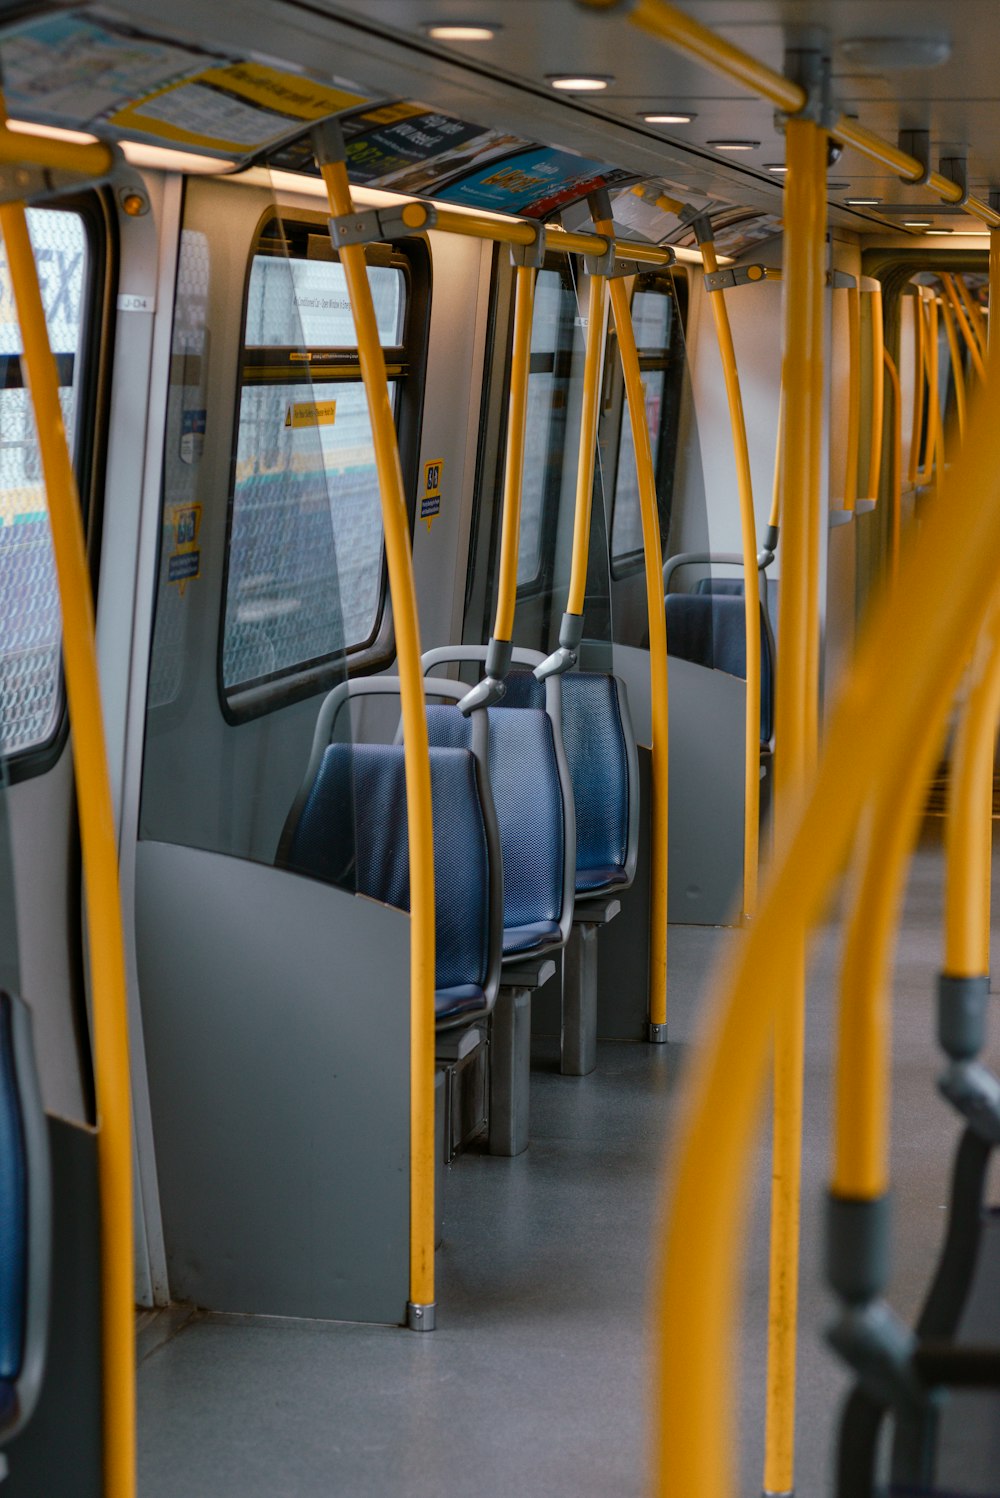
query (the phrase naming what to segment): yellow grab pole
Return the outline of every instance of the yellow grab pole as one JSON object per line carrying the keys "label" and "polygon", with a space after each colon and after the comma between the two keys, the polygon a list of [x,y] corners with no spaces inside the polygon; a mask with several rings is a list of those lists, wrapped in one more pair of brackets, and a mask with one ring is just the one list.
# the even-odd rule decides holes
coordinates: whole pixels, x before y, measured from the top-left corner
{"label": "yellow grab pole", "polygon": [[772,503],[769,517],[768,534],[765,540],[765,548],[771,552],[776,548],[780,518],[780,509],[782,482],[781,473],[784,412],[784,392],[779,388],[779,397],[776,444],[772,498]]}
{"label": "yellow grab pole", "polygon": [[[410,1091],[410,1258],[408,1319],[413,1329],[430,1330],[434,1326],[435,1028],[435,927],[433,829],[429,754],[418,618],[413,577],[409,524],[394,421],[363,245],[344,245],[339,251],[350,298],[371,425],[379,485],[400,688],[405,758],[410,895]],[[312,136],[333,218],[350,216],[353,209],[340,132],[319,127]]]}
{"label": "yellow grab pole", "polygon": [[894,581],[898,573],[901,542],[902,472],[902,403],[901,386],[896,366],[888,351],[884,349],[883,354],[885,370],[889,378],[892,393],[893,413],[893,430],[891,456],[890,502],[891,506],[890,535],[890,562],[891,576]]}
{"label": "yellow grab pole", "polygon": [[966,423],[966,398],[964,373],[952,311],[947,299],[943,297],[939,301],[941,315],[943,319],[948,343],[951,368],[954,382],[959,435],[960,441],[964,439]]}
{"label": "yellow grab pole", "polygon": [[917,472],[917,483],[928,486],[944,473],[944,450],[940,403],[938,320],[936,300],[930,300],[921,306],[926,312],[927,323],[923,340],[923,348],[927,394],[927,407],[925,457],[923,468]]}
{"label": "yellow grab pole", "polygon": [[574,520],[571,569],[566,614],[582,620],[586,591],[599,413],[603,339],[607,308],[607,277],[592,273],[589,284],[588,310]]}
{"label": "yellow grab pole", "polygon": [[884,338],[882,293],[881,284],[877,282],[869,293],[870,301],[871,371],[872,393],[868,472],[866,486],[866,495],[872,503],[877,504],[880,490],[884,424]]}
{"label": "yellow grab pole", "polygon": [[845,463],[845,476],[843,506],[844,510],[853,513],[856,507],[858,480],[858,468],[861,396],[861,306],[858,285],[847,286],[849,345],[849,374],[848,421]]}
{"label": "yellow grab pole", "polygon": [[497,607],[493,636],[496,641],[511,642],[515,614],[525,442],[536,270],[532,266],[518,265],[516,269],[516,294],[505,469]]}
{"label": "yellow grab pole", "polygon": [[[794,824],[811,766],[817,711],[818,616],[816,612],[820,447],[817,419],[824,381],[823,318],[826,173],[826,133],[813,122],[791,119],[787,122],[782,387],[784,402],[781,469],[782,589],[775,691],[775,819],[779,838]],[[775,1057],[767,1391],[767,1421],[764,1490],[769,1493],[790,1493],[794,1485],[794,1434],[804,1017],[804,932],[791,932],[783,964],[784,978],[795,987],[795,998],[784,1007],[775,1037]]]}
{"label": "yellow grab pole", "polygon": [[11,130],[0,122],[0,163],[34,167],[48,171],[73,173],[91,179],[106,178],[114,168],[116,158],[114,148],[104,141],[68,141],[41,135],[29,130]]}
{"label": "yellow grab pole", "polygon": [[839,701],[827,721],[824,751],[812,792],[793,825],[785,826],[755,923],[728,947],[722,968],[709,981],[718,1001],[688,1077],[664,1226],[664,1260],[658,1318],[659,1424],[656,1439],[655,1492],[663,1498],[733,1498],[734,1380],[738,1354],[736,1313],[757,1118],[763,1101],[773,1028],[784,1011],[798,1007],[797,958],[802,931],[820,918],[850,846],[862,810],[876,793],[893,797],[921,733],[941,734],[963,660],[980,624],[1000,566],[1000,438],[991,412],[980,402],[943,503],[930,507],[923,528],[902,560],[897,590],[878,603]]}
{"label": "yellow grab pole", "polygon": [[924,323],[922,298],[917,290],[913,296],[914,318],[914,385],[910,451],[909,460],[909,483],[911,488],[916,487],[921,444],[923,440],[925,387]]}
{"label": "yellow grab pole", "polygon": [[[643,542],[650,659],[651,737],[649,1039],[664,1043],[667,1038],[667,955],[669,714],[668,709],[669,678],[662,567],[663,560],[655,477],[639,361],[628,294],[624,280],[618,277],[610,281],[610,299],[624,380],[636,463]],[[611,224],[601,221],[595,227],[610,234]]]}
{"label": "yellow grab pole", "polygon": [[91,994],[101,1225],[102,1417],[105,1498],[134,1498],[136,1479],[133,1216],[131,1106],[126,987],[116,845],[96,655],[94,611],[78,495],[60,407],[58,375],[49,340],[35,262],[22,203],[0,205],[0,224],[24,347],[23,355],[38,437],[62,612],[64,677],[71,727],[83,872]]}
{"label": "yellow grab pole", "polygon": [[980,379],[985,377],[984,359],[977,340],[967,319],[964,305],[956,287],[954,277],[950,274],[942,274],[941,278],[953,307],[958,328],[968,349],[973,366]]}
{"label": "yellow grab pole", "polygon": [[[761,625],[756,526],[747,433],[732,332],[723,290],[719,289],[710,294],[728,401],[740,511],[744,574],[746,663],[745,760],[744,793],[743,920],[751,918],[757,902],[759,825]],[[706,275],[716,272],[718,265],[713,241],[708,237],[699,243]]]}
{"label": "yellow grab pole", "polygon": [[985,359],[986,353],[986,334],[983,322],[982,310],[978,301],[973,298],[963,275],[955,274],[953,278],[967,313],[970,328],[982,355]]}
{"label": "yellow grab pole", "polygon": [[994,352],[998,336],[997,329],[1000,324],[1000,234],[995,230],[990,233],[989,266],[989,303],[990,315],[988,321],[988,344],[990,353]]}
{"label": "yellow grab pole", "polygon": [[946,865],[944,974],[953,978],[989,976],[990,914],[994,751],[1000,707],[1000,601],[994,605],[977,645],[970,677],[970,688],[964,704],[951,759],[946,834]]}

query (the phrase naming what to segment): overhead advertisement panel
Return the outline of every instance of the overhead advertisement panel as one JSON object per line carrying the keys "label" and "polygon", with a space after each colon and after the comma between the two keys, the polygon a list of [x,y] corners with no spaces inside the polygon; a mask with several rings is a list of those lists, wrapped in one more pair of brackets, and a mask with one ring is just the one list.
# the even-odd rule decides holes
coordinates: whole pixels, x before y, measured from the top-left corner
{"label": "overhead advertisement panel", "polygon": [[104,8],[89,8],[37,17],[12,27],[0,34],[0,58],[7,109],[11,117],[212,153],[239,163],[300,133],[312,122],[371,101],[372,95],[338,79],[319,81],[254,54],[238,56],[137,29]]}

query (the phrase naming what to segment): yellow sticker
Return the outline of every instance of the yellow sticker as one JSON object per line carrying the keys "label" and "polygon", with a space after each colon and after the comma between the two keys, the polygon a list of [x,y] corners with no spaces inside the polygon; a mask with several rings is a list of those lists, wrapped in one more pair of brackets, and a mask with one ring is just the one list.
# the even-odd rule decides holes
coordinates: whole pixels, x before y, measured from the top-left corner
{"label": "yellow sticker", "polygon": [[420,518],[425,520],[429,532],[434,519],[440,514],[441,504],[441,488],[443,473],[444,460],[432,460],[424,463],[424,492],[421,501]]}
{"label": "yellow sticker", "polygon": [[172,507],[170,521],[173,532],[173,549],[168,557],[167,582],[179,584],[179,592],[183,596],[188,581],[197,580],[200,576],[201,551],[198,543],[202,513],[202,504],[195,503],[188,505],[176,505]]}
{"label": "yellow sticker", "polygon": [[289,404],[286,410],[285,427],[294,429],[317,425],[332,425],[335,421],[337,401],[305,402]]}

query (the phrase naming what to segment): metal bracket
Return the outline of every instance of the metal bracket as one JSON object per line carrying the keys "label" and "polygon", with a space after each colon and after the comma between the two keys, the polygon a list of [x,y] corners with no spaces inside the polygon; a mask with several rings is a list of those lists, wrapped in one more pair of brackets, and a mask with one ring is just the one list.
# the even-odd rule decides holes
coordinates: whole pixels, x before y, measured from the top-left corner
{"label": "metal bracket", "polygon": [[112,157],[111,167],[105,175],[97,177],[71,171],[48,169],[37,166],[10,162],[0,165],[0,203],[23,201],[27,203],[39,202],[56,195],[100,185],[111,180],[124,164],[124,158],[118,146],[106,141]]}
{"label": "metal bracket", "polygon": [[433,228],[437,221],[437,210],[430,204],[409,203],[398,207],[362,210],[328,220],[331,241],[335,250],[350,246],[389,241]]}
{"label": "metal bracket", "polygon": [[[962,196],[952,205],[960,209],[965,208],[970,195],[968,181],[968,170],[967,157],[949,157],[940,159],[939,168],[940,174],[960,188]],[[947,200],[950,205],[952,200]]]}
{"label": "metal bracket", "polygon": [[[603,254],[584,256],[584,264],[588,275],[613,279],[640,274],[648,268],[645,262],[636,261],[619,256],[616,242],[610,238],[607,249]],[[676,252],[671,246],[659,246],[660,251],[668,254],[669,258],[666,264],[671,265],[676,262]]]}
{"label": "metal bracket", "polygon": [[534,269],[538,270],[542,268],[546,252],[546,230],[544,225],[537,225],[535,240],[527,244],[513,244],[509,245],[512,263],[516,266]]}
{"label": "metal bracket", "polygon": [[766,278],[766,268],[761,264],[755,263],[744,267],[728,267],[704,275],[703,284],[710,293],[745,284],[762,284]]}
{"label": "metal bracket", "polygon": [[1000,189],[990,188],[988,194],[988,206],[995,212],[1000,213]]}
{"label": "metal bracket", "polygon": [[898,145],[900,150],[917,159],[923,170],[923,175],[916,179],[904,177],[900,179],[910,186],[924,186],[929,182],[932,171],[930,161],[930,132],[924,129],[905,129],[898,132]]}
{"label": "metal bracket", "polygon": [[776,119],[782,123],[789,118],[812,121],[830,131],[839,116],[832,99],[832,73],[830,56],[815,48],[788,48],[785,53],[784,66],[785,76],[803,88],[807,95],[806,104],[792,116],[782,111],[777,112]]}

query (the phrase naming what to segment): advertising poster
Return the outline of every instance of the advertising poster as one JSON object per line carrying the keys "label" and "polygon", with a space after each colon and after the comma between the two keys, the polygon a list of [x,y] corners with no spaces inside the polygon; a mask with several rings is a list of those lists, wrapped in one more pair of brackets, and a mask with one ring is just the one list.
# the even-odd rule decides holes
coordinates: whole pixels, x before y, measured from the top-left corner
{"label": "advertising poster", "polygon": [[610,188],[635,179],[635,174],[560,150],[537,146],[441,187],[436,193],[441,199],[466,206],[519,216],[542,219],[602,188]]}

